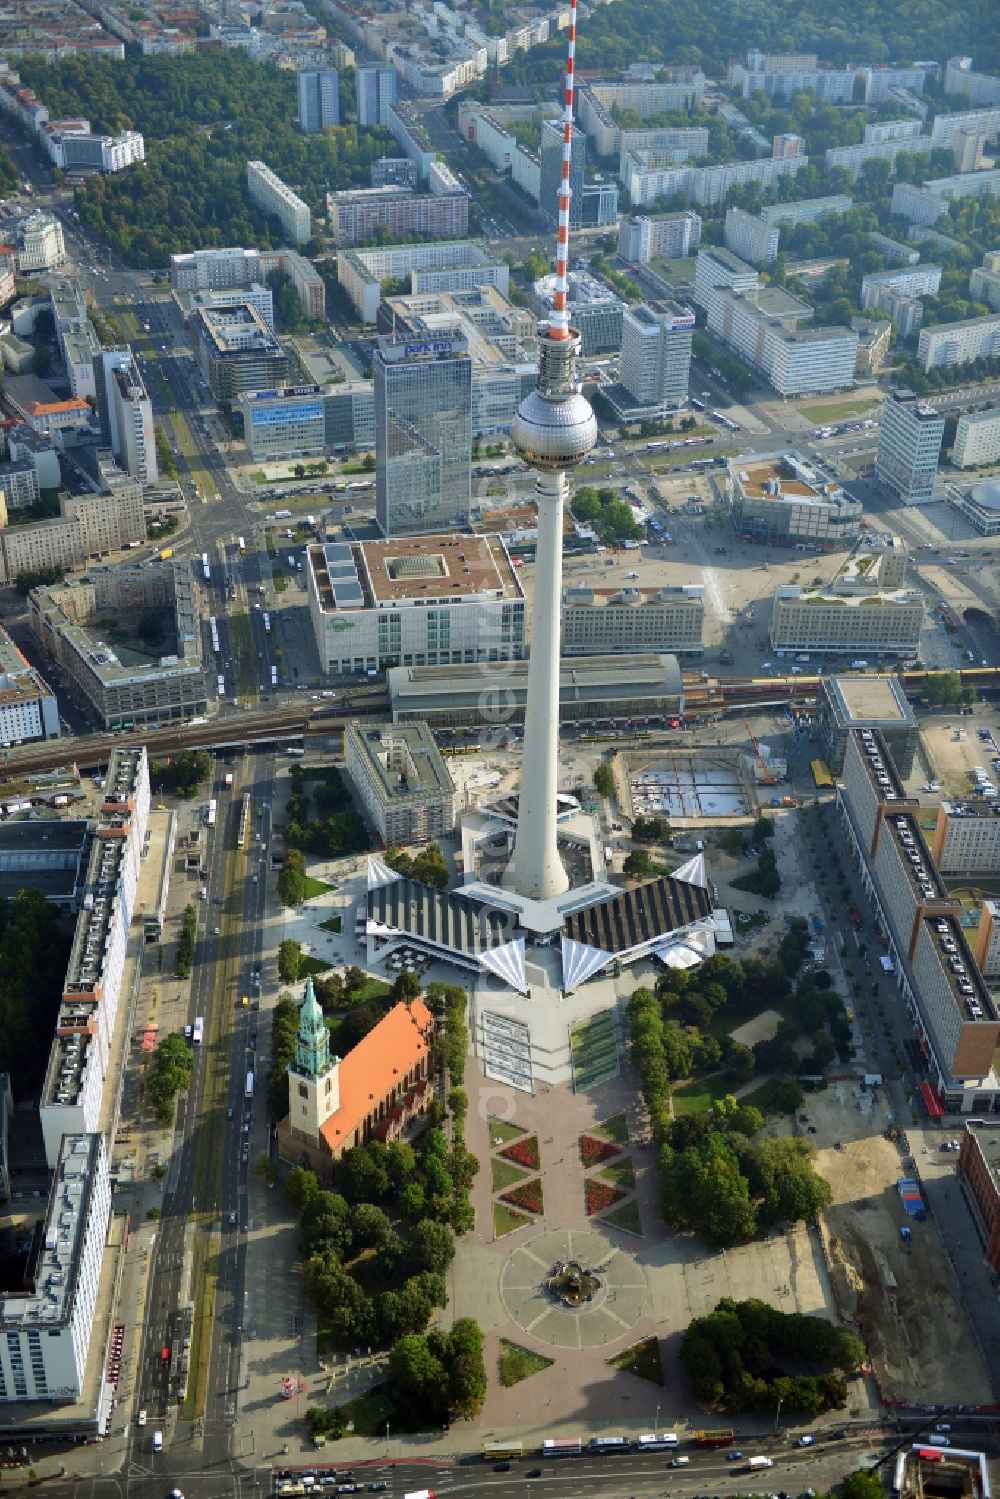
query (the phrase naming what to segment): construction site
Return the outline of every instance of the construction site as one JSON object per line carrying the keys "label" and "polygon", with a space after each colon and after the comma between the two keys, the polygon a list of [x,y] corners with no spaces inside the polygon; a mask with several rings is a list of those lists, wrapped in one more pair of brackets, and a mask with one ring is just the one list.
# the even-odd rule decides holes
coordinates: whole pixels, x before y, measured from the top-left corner
{"label": "construction site", "polygon": [[737,818],[755,818],[763,811],[776,806],[795,806],[794,800],[787,795],[787,768],[784,760],[773,753],[770,746],[757,738],[747,723],[746,747],[724,746],[691,752],[681,749],[634,750],[616,757],[614,766],[620,806],[627,818],[662,816],[672,822],[699,821],[728,823]]}

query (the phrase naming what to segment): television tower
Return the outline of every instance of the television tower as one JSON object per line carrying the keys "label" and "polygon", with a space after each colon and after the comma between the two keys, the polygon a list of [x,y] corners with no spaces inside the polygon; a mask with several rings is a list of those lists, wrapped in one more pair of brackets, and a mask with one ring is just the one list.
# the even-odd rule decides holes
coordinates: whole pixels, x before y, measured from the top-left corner
{"label": "television tower", "polygon": [[527,899],[545,900],[566,892],[570,883],[557,849],[558,748],[563,526],[569,472],[594,448],[597,435],[596,419],[576,380],[576,364],[580,347],[579,331],[570,327],[567,307],[571,165],[577,0],[571,0],[563,118],[563,145],[558,210],[555,295],[549,327],[539,341],[539,370],[535,389],[524,398],[512,425],[512,438],[521,457],[537,471],[536,494],[538,521],[534,601],[518,816],[512,857],[503,877],[504,887]]}

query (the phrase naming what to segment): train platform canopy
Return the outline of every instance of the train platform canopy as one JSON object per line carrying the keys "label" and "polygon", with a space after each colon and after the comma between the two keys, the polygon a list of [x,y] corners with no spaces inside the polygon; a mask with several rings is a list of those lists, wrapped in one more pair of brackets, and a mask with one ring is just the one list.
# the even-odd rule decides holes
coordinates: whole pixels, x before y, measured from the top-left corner
{"label": "train platform canopy", "polygon": [[[481,884],[448,893],[397,875],[378,855],[369,858],[364,928],[370,960],[402,946],[475,973],[490,974],[526,996],[530,994],[525,948],[544,931],[529,912],[520,913],[511,892],[491,891]],[[671,874],[626,890],[599,883],[561,898],[567,913],[550,934],[560,939],[563,993],[569,993],[611,965],[627,965],[650,956],[670,966],[694,967],[715,951],[715,924],[702,855],[697,856]]]}

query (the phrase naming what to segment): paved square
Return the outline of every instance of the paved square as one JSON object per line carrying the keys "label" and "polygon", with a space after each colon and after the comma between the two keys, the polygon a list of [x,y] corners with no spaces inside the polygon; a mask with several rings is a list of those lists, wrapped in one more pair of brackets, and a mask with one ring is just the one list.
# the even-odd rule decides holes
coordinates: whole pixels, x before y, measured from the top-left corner
{"label": "paved square", "polygon": [[[511,1319],[540,1342],[567,1348],[596,1348],[621,1339],[645,1313],[648,1302],[648,1286],[645,1274],[632,1255],[612,1244],[604,1234],[578,1230],[567,1230],[537,1235],[516,1247],[501,1272],[500,1287],[502,1302]],[[597,1276],[601,1284],[591,1303],[576,1309],[560,1304],[544,1284],[557,1265],[574,1260]]]}

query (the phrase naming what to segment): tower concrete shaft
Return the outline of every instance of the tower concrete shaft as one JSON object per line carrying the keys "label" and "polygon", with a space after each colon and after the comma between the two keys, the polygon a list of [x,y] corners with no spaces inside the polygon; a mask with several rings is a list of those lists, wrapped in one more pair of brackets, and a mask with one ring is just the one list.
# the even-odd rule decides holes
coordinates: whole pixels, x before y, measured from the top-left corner
{"label": "tower concrete shaft", "polygon": [[504,884],[526,897],[542,900],[565,893],[570,882],[557,850],[557,823],[559,695],[563,518],[568,486],[566,471],[539,471],[536,482],[538,525],[535,598],[532,611],[531,642],[517,827],[512,858],[505,873]]}

